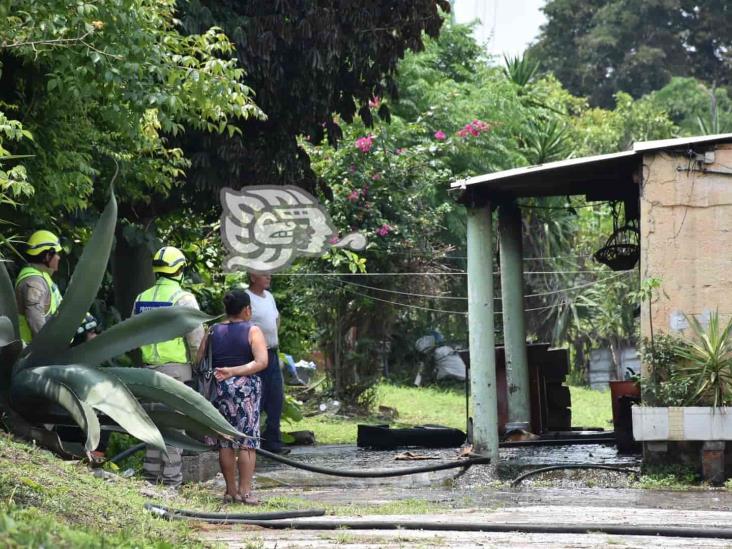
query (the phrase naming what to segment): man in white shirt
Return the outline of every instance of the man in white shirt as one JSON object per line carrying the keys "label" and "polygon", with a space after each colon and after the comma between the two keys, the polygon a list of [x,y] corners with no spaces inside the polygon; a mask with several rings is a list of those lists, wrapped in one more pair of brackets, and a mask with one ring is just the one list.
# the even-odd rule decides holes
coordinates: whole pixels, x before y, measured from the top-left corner
{"label": "man in white shirt", "polygon": [[250,296],[252,312],[252,322],[262,330],[268,349],[268,365],[266,369],[258,373],[262,381],[262,394],[260,409],[266,413],[266,423],[262,435],[261,448],[274,453],[288,453],[283,449],[280,434],[280,423],[284,397],[283,379],[279,364],[278,347],[278,331],[280,319],[278,310],[273,295],[268,291],[272,276],[250,273],[249,278],[250,283],[247,292]]}

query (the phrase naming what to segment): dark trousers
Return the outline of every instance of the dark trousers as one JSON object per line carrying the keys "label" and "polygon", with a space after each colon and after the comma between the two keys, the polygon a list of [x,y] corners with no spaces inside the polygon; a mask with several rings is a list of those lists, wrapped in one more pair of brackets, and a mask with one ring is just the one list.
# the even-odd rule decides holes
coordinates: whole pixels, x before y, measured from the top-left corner
{"label": "dark trousers", "polygon": [[267,450],[279,450],[282,446],[280,431],[281,416],[284,399],[284,390],[283,379],[279,363],[279,358],[276,349],[268,349],[268,366],[258,374],[262,381],[262,393],[260,403],[260,410],[266,414],[265,428],[261,434],[261,447]]}

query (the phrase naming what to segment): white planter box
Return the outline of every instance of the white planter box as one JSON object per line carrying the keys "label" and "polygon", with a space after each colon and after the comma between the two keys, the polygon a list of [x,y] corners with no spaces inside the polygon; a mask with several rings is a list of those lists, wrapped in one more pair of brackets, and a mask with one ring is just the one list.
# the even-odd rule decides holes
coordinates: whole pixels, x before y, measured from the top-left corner
{"label": "white planter box", "polygon": [[632,410],[633,436],[636,441],[713,441],[732,440],[732,407],[715,408],[711,407],[655,407],[633,406]]}

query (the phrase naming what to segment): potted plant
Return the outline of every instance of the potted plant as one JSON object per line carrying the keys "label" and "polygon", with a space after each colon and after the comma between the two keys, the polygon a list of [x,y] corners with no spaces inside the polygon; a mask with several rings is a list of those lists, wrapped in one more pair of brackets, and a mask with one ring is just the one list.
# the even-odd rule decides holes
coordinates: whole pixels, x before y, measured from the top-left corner
{"label": "potted plant", "polygon": [[688,338],[681,340],[668,336],[657,336],[651,348],[644,345],[643,359],[651,371],[644,382],[643,397],[644,403],[651,406],[633,406],[633,424],[634,436],[637,441],[717,441],[732,440],[732,414],[726,413],[732,409],[727,407],[732,401],[732,320],[722,326],[718,312],[710,315],[708,326],[704,328],[696,318],[687,317],[691,331]]}

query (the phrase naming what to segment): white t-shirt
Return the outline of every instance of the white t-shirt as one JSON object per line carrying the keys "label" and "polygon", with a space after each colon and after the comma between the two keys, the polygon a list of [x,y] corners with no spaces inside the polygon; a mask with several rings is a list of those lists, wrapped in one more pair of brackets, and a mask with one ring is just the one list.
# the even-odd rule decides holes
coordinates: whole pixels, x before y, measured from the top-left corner
{"label": "white t-shirt", "polygon": [[269,291],[264,290],[264,295],[260,296],[247,289],[246,291],[250,296],[252,311],[252,322],[262,330],[268,348],[273,348],[278,346],[278,337],[277,322],[279,314],[274,298]]}

